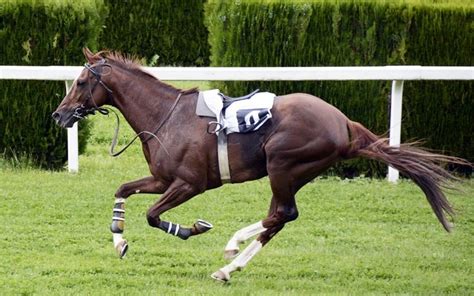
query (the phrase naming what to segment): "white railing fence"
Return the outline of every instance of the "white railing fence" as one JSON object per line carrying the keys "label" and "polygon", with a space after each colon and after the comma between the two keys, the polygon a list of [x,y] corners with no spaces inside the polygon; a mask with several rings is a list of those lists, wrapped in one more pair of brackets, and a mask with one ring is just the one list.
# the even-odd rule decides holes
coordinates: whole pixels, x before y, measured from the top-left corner
{"label": "white railing fence", "polygon": [[[163,80],[186,81],[313,81],[330,80],[337,81],[360,80],[381,80],[392,81],[390,124],[390,145],[395,146],[400,145],[400,140],[402,109],[403,82],[411,80],[474,80],[474,67],[439,67],[417,66],[378,66],[376,67],[272,67],[262,68],[246,67],[242,68],[232,67],[209,67],[205,68],[177,67],[144,67],[147,71]],[[73,80],[79,75],[83,68],[78,66],[0,66],[0,79],[23,80],[56,80],[65,81],[67,92],[71,89]],[[77,122],[72,128],[68,129],[68,168],[70,172],[78,172],[79,168]],[[399,174],[397,170],[389,167],[388,178],[389,182],[397,182]]]}

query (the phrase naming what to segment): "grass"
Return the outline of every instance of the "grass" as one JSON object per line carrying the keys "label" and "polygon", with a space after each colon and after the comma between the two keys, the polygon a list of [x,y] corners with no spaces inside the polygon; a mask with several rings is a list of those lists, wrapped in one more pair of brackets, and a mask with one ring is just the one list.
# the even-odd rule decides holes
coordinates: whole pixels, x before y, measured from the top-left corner
{"label": "grass", "polygon": [[[0,172],[0,295],[66,295],[200,295],[254,295],[379,294],[465,295],[474,294],[474,180],[467,180],[462,186],[463,194],[448,194],[458,211],[454,233],[444,233],[420,191],[412,182],[404,181],[392,186],[383,180],[320,178],[304,187],[297,196],[300,214],[298,220],[287,225],[249,264],[244,271],[234,273],[230,284],[224,285],[212,280],[209,275],[226,263],[222,257],[225,244],[235,231],[265,217],[271,194],[267,178],[238,185],[229,185],[210,191],[163,215],[164,220],[190,225],[199,217],[214,223],[214,229],[203,235],[182,241],[148,226],[145,217],[146,211],[159,197],[151,195],[134,195],[126,202],[126,236],[130,245],[129,253],[123,261],[115,256],[109,229],[115,190],[123,183],[149,174],[139,146],[135,145],[118,159],[106,155],[115,119],[95,115],[93,134],[87,153],[80,157],[80,173],[41,171],[27,167],[17,168],[3,166]],[[125,127],[122,136],[129,138],[131,131]]]}

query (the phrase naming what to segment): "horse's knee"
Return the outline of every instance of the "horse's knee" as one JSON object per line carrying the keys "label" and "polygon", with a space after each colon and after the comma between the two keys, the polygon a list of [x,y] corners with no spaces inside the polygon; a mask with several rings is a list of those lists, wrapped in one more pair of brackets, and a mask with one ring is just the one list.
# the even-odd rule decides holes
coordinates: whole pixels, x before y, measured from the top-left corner
{"label": "horse's knee", "polygon": [[115,197],[120,198],[126,198],[131,194],[127,194],[126,190],[127,192],[126,184],[124,184],[120,186],[117,190],[115,194]]}
{"label": "horse's knee", "polygon": [[154,215],[151,211],[148,211],[146,215],[147,220],[149,225],[153,227],[158,227],[159,225],[160,219]]}

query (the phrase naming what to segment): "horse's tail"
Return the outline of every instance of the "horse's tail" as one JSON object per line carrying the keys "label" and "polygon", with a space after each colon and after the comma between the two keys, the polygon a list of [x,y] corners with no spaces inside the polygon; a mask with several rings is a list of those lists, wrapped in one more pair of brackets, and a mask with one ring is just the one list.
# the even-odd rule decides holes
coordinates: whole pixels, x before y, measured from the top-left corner
{"label": "horse's tail", "polygon": [[446,220],[446,214],[452,217],[454,213],[453,209],[443,193],[442,188],[453,188],[449,185],[449,181],[458,179],[443,168],[440,164],[447,163],[453,163],[471,166],[473,165],[462,159],[433,153],[416,146],[417,143],[413,143],[403,144],[398,147],[392,147],[388,145],[388,139],[379,137],[374,134],[362,125],[356,122],[348,121],[348,130],[350,134],[350,144],[346,157],[350,158],[359,156],[381,161],[398,170],[411,179],[422,189],[436,216],[445,229],[449,232],[451,228],[451,224]]}

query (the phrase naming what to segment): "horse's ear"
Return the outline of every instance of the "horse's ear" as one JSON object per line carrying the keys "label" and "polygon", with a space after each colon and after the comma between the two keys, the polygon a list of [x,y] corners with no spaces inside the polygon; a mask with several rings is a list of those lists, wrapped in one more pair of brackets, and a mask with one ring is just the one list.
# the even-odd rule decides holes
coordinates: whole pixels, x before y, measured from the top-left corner
{"label": "horse's ear", "polygon": [[90,50],[89,48],[85,47],[83,49],[83,53],[88,62],[88,63],[93,64],[94,60],[94,55]]}

